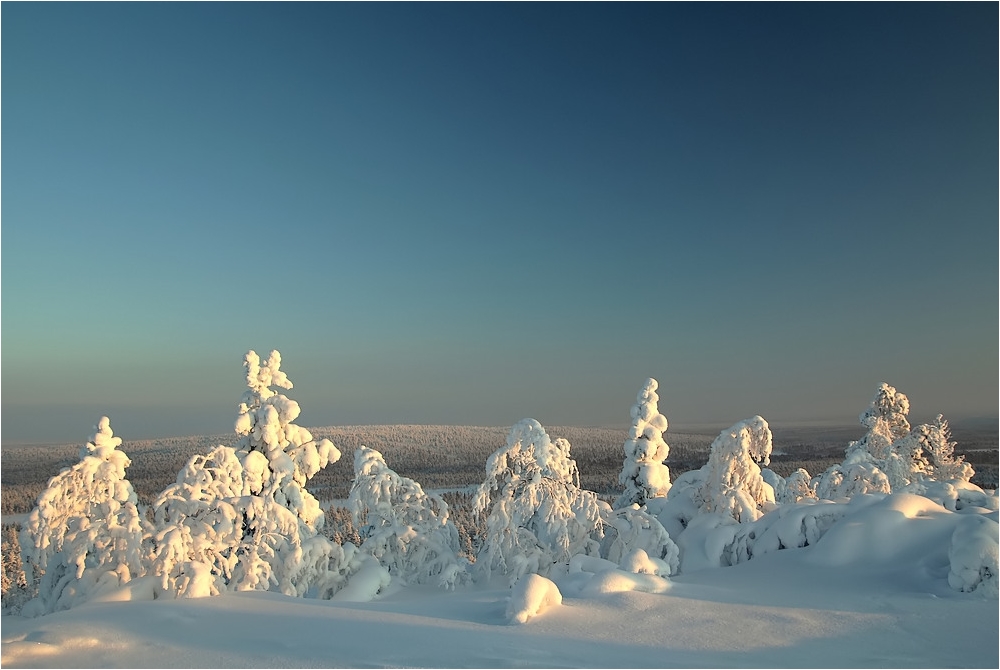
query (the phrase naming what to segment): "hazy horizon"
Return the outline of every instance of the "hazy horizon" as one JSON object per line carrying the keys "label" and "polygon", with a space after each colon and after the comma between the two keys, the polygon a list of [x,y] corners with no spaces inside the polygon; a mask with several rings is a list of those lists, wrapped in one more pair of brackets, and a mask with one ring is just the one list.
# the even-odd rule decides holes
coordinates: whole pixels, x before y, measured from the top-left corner
{"label": "hazy horizon", "polygon": [[229,432],[242,391],[244,352],[280,350],[304,426],[407,423],[504,426],[530,416],[547,425],[626,425],[636,394],[648,376],[659,380],[660,408],[673,425],[733,423],[758,413],[774,424],[815,419],[851,425],[884,381],[909,396],[915,421],[998,415],[998,120],[997,5],[985,3],[796,4],[554,3],[4,3],[0,8],[4,137],[2,304],[2,440],[84,441],[102,414],[125,439]]}

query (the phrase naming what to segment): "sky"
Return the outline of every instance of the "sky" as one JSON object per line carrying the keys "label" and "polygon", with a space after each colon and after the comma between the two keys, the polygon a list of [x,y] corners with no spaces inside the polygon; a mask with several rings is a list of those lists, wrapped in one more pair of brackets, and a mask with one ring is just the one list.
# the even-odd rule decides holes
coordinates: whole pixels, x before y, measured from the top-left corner
{"label": "sky", "polygon": [[1,213],[2,440],[85,440],[102,414],[124,439],[230,432],[244,387],[243,355],[279,349],[305,426],[381,423],[508,425],[530,416],[547,425],[628,425],[630,407],[647,376],[659,380],[660,409],[675,426],[717,422],[725,426],[758,413],[773,423],[820,420],[854,424],[883,380],[910,396],[912,418],[998,416],[998,9],[995,3],[293,3],[4,3],[0,9],[3,154]]}

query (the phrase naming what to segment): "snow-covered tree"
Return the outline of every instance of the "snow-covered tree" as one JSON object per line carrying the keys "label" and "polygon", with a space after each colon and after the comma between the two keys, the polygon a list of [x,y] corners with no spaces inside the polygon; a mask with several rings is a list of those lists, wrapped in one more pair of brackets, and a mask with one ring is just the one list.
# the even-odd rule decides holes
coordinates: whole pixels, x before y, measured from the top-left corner
{"label": "snow-covered tree", "polygon": [[[973,467],[965,461],[963,456],[955,457],[954,450],[956,443],[951,440],[951,432],[947,421],[939,414],[933,423],[919,425],[913,428],[906,439],[916,442],[924,460],[920,472],[924,474],[925,478],[943,482],[957,480],[969,482],[975,473]],[[917,447],[912,447],[915,452]]]}
{"label": "snow-covered tree", "polygon": [[40,576],[38,596],[21,611],[27,615],[37,615],[70,608],[94,596],[117,588],[143,574],[142,551],[143,526],[137,507],[137,497],[124,472],[131,463],[126,454],[118,449],[122,441],[113,434],[108,417],[102,417],[91,440],[81,449],[79,462],[51,479],[25,523],[20,536],[20,545],[27,583],[31,584],[35,576]]}
{"label": "snow-covered tree", "polygon": [[148,551],[155,573],[161,576],[163,590],[179,596],[205,596],[227,591],[275,589],[288,595],[331,597],[359,567],[353,545],[338,545],[318,533],[324,518],[318,502],[305,488],[306,481],[322,468],[340,458],[340,452],[328,440],[314,441],[310,432],[291,423],[300,414],[299,404],[272,390],[271,386],[287,389],[293,386],[280,367],[280,354],[273,350],[264,365],[252,350],[244,358],[248,389],[241,402],[235,430],[240,437],[237,448],[218,447],[206,456],[194,456],[178,476],[177,482],[166,489],[153,505],[155,528]]}
{"label": "snow-covered tree", "polygon": [[616,509],[624,508],[633,504],[644,505],[648,499],[666,496],[671,484],[669,469],[663,462],[669,456],[669,447],[661,436],[668,426],[667,420],[658,410],[657,380],[649,377],[638,394],[636,402],[631,408],[632,426],[624,445],[625,458],[618,482],[626,488],[613,504]]}
{"label": "snow-covered tree", "polygon": [[321,528],[323,513],[317,501],[305,488],[306,482],[324,467],[339,460],[341,453],[328,439],[315,441],[309,431],[293,423],[301,411],[298,403],[271,388],[291,389],[294,385],[280,369],[281,359],[279,351],[272,351],[264,365],[252,349],[244,358],[248,389],[243,396],[235,426],[236,433],[240,436],[236,449],[251,480],[252,495],[269,496],[292,512],[312,529]]}
{"label": "snow-covered tree", "polygon": [[791,473],[784,481],[783,496],[777,500],[781,504],[798,502],[808,498],[816,498],[816,492],[812,485],[812,476],[803,468],[798,468],[795,472]]}
{"label": "snow-covered tree", "polygon": [[869,406],[859,417],[860,423],[869,430],[860,440],[849,444],[845,464],[865,461],[884,462],[890,454],[892,444],[909,433],[910,427],[907,417],[910,406],[907,396],[885,383],[881,383]]}
{"label": "snow-covered tree", "polygon": [[355,453],[355,474],[349,497],[354,523],[363,538],[361,550],[374,556],[392,577],[407,583],[424,583],[435,579],[441,587],[452,588],[467,577],[466,561],[458,557],[460,546],[458,530],[449,518],[449,505],[439,496],[424,492],[420,484],[398,474],[387,466],[381,452],[361,446]]}
{"label": "snow-covered tree", "polygon": [[599,554],[598,536],[601,529],[600,509],[596,493],[579,489],[579,475],[575,461],[570,458],[570,443],[564,439],[551,440],[541,425],[534,419],[524,419],[512,427],[505,444],[490,456],[486,465],[486,479],[479,487],[475,502],[475,513],[488,512],[486,535],[476,562],[488,580],[494,568],[509,576],[511,583],[530,571],[545,576],[553,564],[566,562],[577,553]]}
{"label": "snow-covered tree", "polygon": [[766,421],[760,415],[741,421],[723,431],[712,443],[708,463],[704,466],[705,474],[701,495],[707,512],[730,514],[738,522],[754,521],[764,512],[766,506],[775,502],[773,488],[764,481],[758,463],[769,464],[772,447],[772,434]]}

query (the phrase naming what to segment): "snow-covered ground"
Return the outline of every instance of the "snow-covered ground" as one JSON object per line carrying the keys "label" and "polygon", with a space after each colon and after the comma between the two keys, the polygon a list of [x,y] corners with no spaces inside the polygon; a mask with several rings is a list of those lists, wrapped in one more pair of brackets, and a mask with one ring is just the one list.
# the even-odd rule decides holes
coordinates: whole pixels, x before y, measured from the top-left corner
{"label": "snow-covered ground", "polygon": [[2,667],[841,667],[998,667],[998,601],[949,588],[948,528],[959,514],[902,514],[892,523],[892,513],[915,502],[904,498],[894,504],[877,503],[858,510],[813,546],[764,554],[732,567],[697,570],[672,576],[666,592],[615,591],[612,582],[573,597],[563,581],[563,604],[544,608],[524,624],[509,624],[507,587],[475,585],[447,592],[432,586],[403,587],[367,604],[292,598],[273,593],[250,592],[195,599],[95,602],[38,618],[2,617]]}
{"label": "snow-covered ground", "polygon": [[625,592],[566,599],[523,625],[506,624],[506,590],[465,589],[449,593],[427,587],[409,588],[377,602],[358,604],[298,599],[258,592],[190,600],[96,603],[35,619],[2,617],[3,667],[745,667],[997,667],[997,602],[955,593],[945,585],[928,582],[915,589],[866,571],[816,569],[802,560],[810,549],[788,551],[735,567],[675,577],[668,593]]}

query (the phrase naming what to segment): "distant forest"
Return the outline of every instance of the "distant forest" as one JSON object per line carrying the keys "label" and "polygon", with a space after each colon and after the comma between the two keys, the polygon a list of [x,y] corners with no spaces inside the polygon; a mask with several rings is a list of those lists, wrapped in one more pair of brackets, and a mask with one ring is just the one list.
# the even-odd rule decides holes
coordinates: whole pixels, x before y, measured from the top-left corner
{"label": "distant forest", "polygon": [[[486,459],[504,443],[509,427],[428,426],[420,425],[311,427],[314,439],[329,438],[343,453],[340,461],[325,468],[309,481],[308,490],[322,502],[345,500],[353,480],[353,452],[361,445],[380,451],[391,469],[420,483],[426,489],[459,489],[483,482]],[[0,473],[0,507],[3,515],[28,514],[50,478],[79,461],[79,450],[86,440],[86,430],[78,444],[28,445],[3,445]],[[122,449],[133,462],[126,472],[142,504],[148,504],[170,483],[192,455],[205,453],[217,445],[234,445],[237,436],[233,434],[129,441],[125,435]],[[770,468],[783,477],[802,467],[814,476],[842,460],[848,443],[864,434],[865,428],[860,426],[772,427],[774,442]],[[550,436],[566,438],[572,444],[571,453],[581,472],[581,486],[609,501],[623,490],[617,479],[622,466],[627,429],[567,427],[547,427]],[[956,455],[961,454],[976,469],[972,482],[988,490],[998,488],[998,432],[996,424],[979,428],[952,426]],[[673,477],[705,465],[714,434],[675,433],[669,430],[663,435],[671,449],[666,463]]]}

